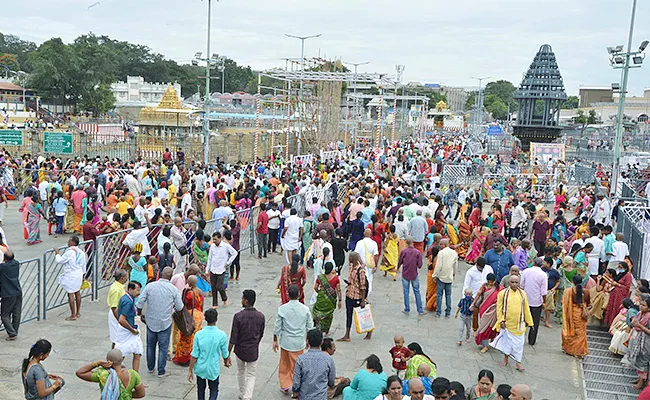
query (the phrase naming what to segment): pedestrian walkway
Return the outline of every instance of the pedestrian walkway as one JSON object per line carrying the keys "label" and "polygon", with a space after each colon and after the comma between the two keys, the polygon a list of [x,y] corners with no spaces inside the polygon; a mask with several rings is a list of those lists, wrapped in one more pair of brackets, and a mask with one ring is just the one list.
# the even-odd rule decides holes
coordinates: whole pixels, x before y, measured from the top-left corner
{"label": "pedestrian walkway", "polygon": [[636,400],[639,392],[632,387],[631,381],[637,377],[633,370],[622,365],[620,356],[615,355],[609,351],[609,345],[612,338],[607,331],[593,327],[588,327],[587,332],[587,337],[589,349],[589,354],[584,358],[582,365],[585,394],[585,400]]}

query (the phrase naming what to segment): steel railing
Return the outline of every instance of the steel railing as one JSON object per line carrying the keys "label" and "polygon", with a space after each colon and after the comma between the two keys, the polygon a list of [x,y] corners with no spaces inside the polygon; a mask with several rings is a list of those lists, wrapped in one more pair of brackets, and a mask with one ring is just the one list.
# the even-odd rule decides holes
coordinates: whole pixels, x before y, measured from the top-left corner
{"label": "steel railing", "polygon": [[[41,267],[41,258],[35,258],[26,260],[20,262],[20,281],[22,292],[22,302],[21,323],[41,319],[42,293],[40,289],[42,272]],[[6,329],[0,320],[0,331]]]}

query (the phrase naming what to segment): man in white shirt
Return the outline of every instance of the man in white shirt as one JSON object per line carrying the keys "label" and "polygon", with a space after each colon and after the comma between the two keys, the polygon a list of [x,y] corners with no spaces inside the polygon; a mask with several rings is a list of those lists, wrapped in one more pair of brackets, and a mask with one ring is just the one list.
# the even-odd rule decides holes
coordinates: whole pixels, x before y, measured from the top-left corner
{"label": "man in white shirt", "polygon": [[624,242],[625,238],[623,232],[616,233],[616,241],[612,245],[612,256],[611,256],[608,268],[612,268],[617,269],[619,262],[624,262],[626,257],[629,257],[629,249],[628,244]]}
{"label": "man in white shirt", "polygon": [[268,221],[269,238],[268,245],[268,253],[276,252],[280,226],[281,218],[281,213],[278,209],[278,204],[275,202],[273,202],[270,209],[267,209]]}
{"label": "man in white shirt", "polygon": [[455,250],[449,246],[449,239],[442,239],[439,244],[440,250],[438,254],[432,277],[436,279],[437,287],[437,307],[435,317],[440,318],[442,313],[443,293],[444,291],[446,304],[445,317],[449,319],[451,312],[452,285],[458,266],[458,255]]}
{"label": "man in white shirt", "polygon": [[219,207],[213,210],[212,215],[212,219],[215,220],[215,224],[214,231],[220,231],[223,224],[227,224],[229,220],[233,218],[234,214],[232,210],[228,205],[227,200],[220,200],[219,203]]}
{"label": "man in white shirt", "polygon": [[511,238],[515,238],[518,239],[521,232],[520,231],[521,226],[525,223],[528,217],[523,207],[519,202],[517,198],[512,201],[513,208],[510,225],[511,231]]}
{"label": "man in white shirt", "polygon": [[174,167],[174,172],[170,177],[170,181],[178,188],[180,185],[182,179],[177,168],[178,167]]}
{"label": "man in white shirt", "polygon": [[457,195],[457,198],[459,206],[461,206],[465,204],[468,196],[468,193],[465,191],[464,186],[460,186],[459,189],[459,191]]}
{"label": "man in white shirt", "polygon": [[600,224],[609,225],[610,221],[611,213],[611,209],[610,205],[609,200],[605,198],[603,194],[599,194],[596,202],[594,206],[593,215],[595,220],[597,224],[600,223]]}
{"label": "man in white shirt", "polygon": [[45,176],[43,180],[38,186],[38,188],[40,196],[41,201],[45,204],[46,204],[48,198],[48,194],[50,185],[49,178],[48,176]]}
{"label": "man in white shirt", "polygon": [[145,220],[145,214],[148,214],[146,207],[145,209],[146,200],[144,197],[140,197],[138,205],[135,207],[134,212],[135,216],[139,221],[144,222]]}
{"label": "man in white shirt", "polygon": [[133,230],[127,234],[122,243],[132,249],[136,243],[141,243],[143,247],[141,254],[145,259],[151,254],[151,250],[147,236],[151,228],[151,224],[149,220],[147,215],[145,213],[144,220],[148,226],[142,227],[142,221],[139,219],[133,222]]}
{"label": "man in white shirt", "polygon": [[[358,241],[354,251],[360,255],[361,262],[366,268],[366,275],[368,282],[368,287],[367,296],[371,293],[372,289],[373,273],[376,271],[379,257],[378,246],[371,238],[372,232],[369,228],[364,231],[364,239]],[[371,261],[371,267],[368,266],[368,261]],[[368,260],[367,257],[372,257],[372,260]]]}
{"label": "man in white shirt", "polygon": [[593,227],[590,229],[591,237],[585,240],[585,244],[590,242],[593,246],[593,250],[587,254],[589,263],[589,275],[595,276],[599,274],[600,260],[602,258],[604,258],[604,241],[598,236],[600,232],[597,227]]}
{"label": "man in white shirt", "polygon": [[220,295],[223,302],[224,307],[228,305],[227,296],[226,292],[224,288],[224,283],[226,268],[233,262],[237,255],[237,251],[228,243],[222,240],[222,236],[220,232],[215,232],[212,237],[214,243],[210,246],[206,268],[210,275],[210,282],[212,289],[212,308],[218,308],[218,294]]}
{"label": "man in white shirt", "polygon": [[198,200],[199,199],[202,199],[204,195],[206,182],[207,182],[207,178],[203,172],[204,171],[197,171],[197,172],[194,177],[194,182]]}
{"label": "man in white shirt", "polygon": [[184,187],[180,190],[182,190],[181,206],[180,208],[182,212],[183,217],[187,216],[188,211],[192,209],[192,199],[187,187]]}
{"label": "man in white shirt", "polygon": [[530,345],[535,345],[536,341],[542,312],[548,290],[548,276],[541,267],[543,264],[543,259],[539,257],[535,259],[532,267],[524,270],[521,274],[521,283],[520,287],[524,290],[528,299],[529,307],[533,321],[533,325],[529,331],[528,340]]}
{"label": "man in white shirt", "polygon": [[486,260],[482,257],[478,257],[476,261],[476,265],[472,266],[466,273],[464,282],[463,291],[469,288],[471,289],[474,297],[476,296],[482,284],[487,283],[487,275],[494,272],[491,266],[486,264]]}

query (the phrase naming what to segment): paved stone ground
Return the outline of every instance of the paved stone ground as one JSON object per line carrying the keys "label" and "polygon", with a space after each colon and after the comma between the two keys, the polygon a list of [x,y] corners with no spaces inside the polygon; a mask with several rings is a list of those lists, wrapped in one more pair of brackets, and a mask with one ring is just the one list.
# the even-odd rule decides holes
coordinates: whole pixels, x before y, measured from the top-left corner
{"label": "paved stone ground", "polygon": [[[557,399],[570,400],[583,398],[580,369],[575,359],[561,353],[560,326],[550,329],[542,327],[536,346],[525,345],[524,364],[528,369],[523,373],[516,371],[513,366],[503,368],[497,365],[502,356],[494,350],[482,355],[472,343],[458,347],[456,343],[458,320],[435,319],[431,313],[419,318],[414,311],[414,301],[412,297],[412,316],[402,315],[403,301],[401,283],[377,275],[370,299],[377,328],[371,341],[362,341],[362,335],[352,334],[352,343],[337,343],[337,352],[334,357],[338,374],[352,378],[366,357],[373,353],[378,354],[386,370],[390,369],[390,356],[387,351],[393,346],[392,338],[396,332],[403,333],[407,342],[417,341],[438,365],[438,375],[461,382],[468,387],[476,382],[476,377],[480,369],[487,368],[494,372],[497,383],[525,383],[530,385],[537,399]],[[95,385],[81,381],[74,376],[74,370],[88,362],[103,358],[110,347],[106,318],[106,290],[102,290],[97,303],[85,299],[82,305],[82,318],[74,322],[63,321],[68,307],[61,307],[49,312],[47,320],[30,322],[22,325],[18,341],[1,343],[0,348],[0,397],[7,399],[23,399],[19,368],[31,345],[39,338],[45,338],[53,343],[53,351],[44,364],[47,371],[65,377],[66,386],[56,399],[97,398],[99,391]],[[245,253],[242,259],[242,281],[227,288],[232,304],[226,308],[220,308],[218,326],[229,334],[233,314],[240,310],[240,292],[246,288],[254,288],[258,294],[257,307],[267,316],[267,327],[261,345],[254,399],[287,399],[280,393],[277,375],[278,355],[271,350],[274,316],[281,301],[275,289],[284,258],[276,253],[261,262]],[[186,369],[168,362],[168,369],[172,375],[161,380],[147,374],[144,357],[141,370],[147,389],[147,399],[196,399],[195,387],[186,380]],[[46,224],[42,223],[44,243],[30,247],[24,244],[17,202],[12,202],[6,214],[4,226],[10,246],[16,252],[18,260],[41,256],[43,251],[55,245],[64,245],[66,239],[47,237]],[[222,366],[221,399],[237,399],[236,367],[227,369]],[[343,336],[345,321],[345,309],[336,311],[331,334],[335,339]],[[468,266],[462,263],[453,288],[454,313],[461,293],[462,282]],[[420,274],[422,291],[426,288],[425,276]],[[307,300],[312,294],[311,284],[306,290]],[[312,282],[313,277],[309,270],[308,281]]]}

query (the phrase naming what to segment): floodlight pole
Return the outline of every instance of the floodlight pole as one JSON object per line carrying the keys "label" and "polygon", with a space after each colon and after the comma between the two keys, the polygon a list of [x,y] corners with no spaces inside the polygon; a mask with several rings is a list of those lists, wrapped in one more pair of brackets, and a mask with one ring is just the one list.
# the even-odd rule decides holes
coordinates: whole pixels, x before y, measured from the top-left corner
{"label": "floodlight pole", "polygon": [[475,100],[475,104],[477,109],[477,113],[475,117],[475,133],[478,135],[480,132],[481,128],[480,128],[483,122],[483,102],[482,85],[482,81],[491,78],[489,77],[471,77],[471,79],[478,80],[479,84],[478,94]]}
{"label": "floodlight pole", "polygon": [[[206,167],[209,162],[209,143],[210,139],[209,126],[210,98],[210,61],[206,61],[206,78],[205,85],[206,89],[205,91],[204,114],[203,128],[204,142],[204,163]],[[208,5],[207,38],[207,49],[206,56],[209,60],[210,54],[211,25],[211,0],[207,0]]]}
{"label": "floodlight pole", "polygon": [[303,84],[304,62],[304,46],[305,40],[312,38],[316,38],[321,36],[321,34],[312,35],[308,36],[298,36],[287,34],[284,35],[288,37],[295,38],[301,40],[301,62],[300,83],[298,95],[298,102],[300,110],[300,121],[298,133],[297,138],[297,150],[296,155],[300,155],[301,151],[302,129],[304,129],[303,116],[304,107],[302,103],[303,89]]}
{"label": "floodlight pole", "polygon": [[619,180],[620,168],[620,163],[622,140],[624,111],[630,65],[630,61],[632,50],[632,44],[636,10],[637,0],[633,0],[633,2],[629,32],[627,50],[625,57],[625,61],[621,76],[621,88],[618,106],[616,132],[614,150],[614,165],[612,177],[612,184],[609,191],[613,194],[616,194]]}
{"label": "floodlight pole", "polygon": [[354,149],[356,149],[356,128],[358,109],[358,99],[356,98],[357,90],[357,71],[359,66],[369,64],[369,62],[353,63],[346,63],[354,66],[353,91],[354,105],[353,109],[354,115],[352,131],[352,144]]}

